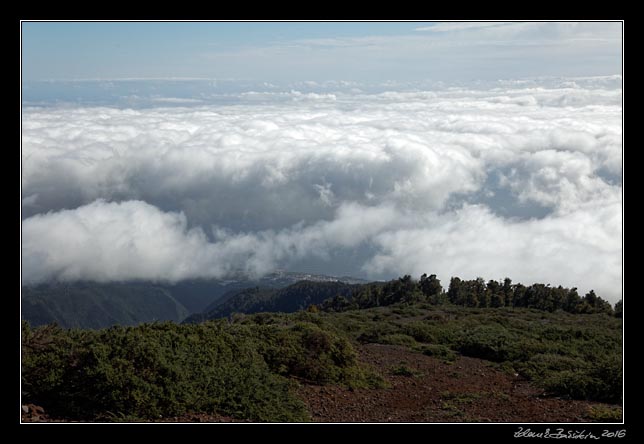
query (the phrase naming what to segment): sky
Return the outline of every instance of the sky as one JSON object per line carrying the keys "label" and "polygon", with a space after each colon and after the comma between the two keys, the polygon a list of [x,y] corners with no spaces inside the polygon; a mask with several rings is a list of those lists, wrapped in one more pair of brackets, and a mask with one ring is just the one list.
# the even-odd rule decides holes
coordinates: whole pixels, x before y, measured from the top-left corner
{"label": "sky", "polygon": [[435,272],[446,287],[451,276],[547,283],[594,291],[613,303],[622,297],[622,92],[620,23],[440,23],[32,23],[23,25],[22,200],[22,282],[77,279],[104,281],[139,279],[174,281],[190,278],[225,278],[240,272],[257,276],[279,269],[375,279]]}
{"label": "sky", "polygon": [[23,27],[23,80],[45,80],[152,78],[212,78],[287,82],[310,80],[384,81],[388,80],[411,81],[430,78],[436,80],[472,80],[546,76],[612,75],[621,71],[621,51],[622,23],[616,22],[315,22],[24,22]]}

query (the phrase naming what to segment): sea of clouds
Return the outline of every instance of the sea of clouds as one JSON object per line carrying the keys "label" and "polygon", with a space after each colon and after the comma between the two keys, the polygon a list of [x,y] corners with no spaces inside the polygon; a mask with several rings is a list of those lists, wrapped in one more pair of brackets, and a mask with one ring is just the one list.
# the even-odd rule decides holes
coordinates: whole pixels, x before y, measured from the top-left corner
{"label": "sea of clouds", "polygon": [[177,280],[198,277],[222,277],[241,271],[257,275],[312,260],[324,273],[326,264],[349,257],[345,273],[375,278],[436,273],[446,285],[450,277],[497,279],[509,276],[516,282],[576,286],[582,291],[593,289],[613,303],[622,296],[622,100],[621,77],[551,81],[505,82],[474,88],[462,87],[372,92],[354,86],[343,90],[316,89],[248,91],[236,94],[224,103],[159,96],[139,107],[68,104],[22,107],[22,270],[24,282],[84,279],[103,281],[130,279]]}

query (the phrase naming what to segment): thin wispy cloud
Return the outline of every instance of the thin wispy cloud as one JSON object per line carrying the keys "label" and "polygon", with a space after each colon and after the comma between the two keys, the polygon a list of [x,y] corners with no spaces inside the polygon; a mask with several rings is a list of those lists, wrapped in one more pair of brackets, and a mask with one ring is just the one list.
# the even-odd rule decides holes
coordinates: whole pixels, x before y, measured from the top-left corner
{"label": "thin wispy cloud", "polygon": [[621,71],[621,50],[622,24],[617,22],[463,22],[297,23],[112,23],[28,23],[23,34],[23,80],[73,79],[250,79],[255,81],[292,83],[305,80],[325,81],[342,79],[360,82],[438,80],[444,81],[554,76],[611,75]]}
{"label": "thin wispy cloud", "polygon": [[424,31],[433,32],[446,32],[476,29],[503,26],[508,26],[508,23],[498,22],[439,22],[441,23],[436,23],[430,26],[418,27],[414,29],[415,31],[426,32]]}
{"label": "thin wispy cloud", "polygon": [[423,79],[446,80],[515,78],[529,76],[572,76],[591,72],[595,75],[613,74],[621,70],[621,23],[553,23],[549,22],[469,23],[450,22],[412,29],[407,34],[295,39],[221,51],[202,52],[201,57],[209,63],[218,62],[225,75],[232,75],[236,67],[244,64],[249,71],[262,71],[266,77],[278,80],[289,79],[291,73],[299,73],[299,78],[320,79]]}

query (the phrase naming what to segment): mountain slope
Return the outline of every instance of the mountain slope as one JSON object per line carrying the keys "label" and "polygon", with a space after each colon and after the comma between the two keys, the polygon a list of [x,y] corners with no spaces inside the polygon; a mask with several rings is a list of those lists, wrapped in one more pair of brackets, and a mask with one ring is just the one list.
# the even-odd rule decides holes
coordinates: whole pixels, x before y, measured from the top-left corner
{"label": "mountain slope", "polygon": [[171,283],[164,283],[145,281],[109,283],[86,282],[60,283],[47,283],[22,287],[22,318],[28,321],[34,326],[55,322],[64,327],[99,328],[115,325],[132,325],[157,320],[169,320],[180,322],[191,313],[207,313],[244,289],[258,287],[270,289],[282,288],[305,279],[317,282],[336,282],[340,279],[356,282],[361,280],[350,278],[340,278],[302,273],[278,271],[259,278],[250,278],[241,274],[232,279],[194,279]]}
{"label": "mountain slope", "polygon": [[189,313],[188,309],[173,297],[169,291],[163,287],[139,283],[116,283],[104,284],[80,282],[71,284],[54,283],[23,287],[22,292],[22,318],[28,321],[35,326],[55,322],[65,328],[99,328],[115,325],[135,325],[139,323],[160,320],[182,321]]}
{"label": "mountain slope", "polygon": [[190,316],[186,319],[186,323],[200,322],[204,320],[225,317],[235,312],[244,313],[271,312],[293,312],[307,308],[310,304],[319,304],[325,300],[338,295],[348,297],[356,285],[339,282],[321,282],[301,281],[281,289],[273,289],[256,287],[242,290],[236,293],[229,293],[211,305],[211,309],[203,313]]}

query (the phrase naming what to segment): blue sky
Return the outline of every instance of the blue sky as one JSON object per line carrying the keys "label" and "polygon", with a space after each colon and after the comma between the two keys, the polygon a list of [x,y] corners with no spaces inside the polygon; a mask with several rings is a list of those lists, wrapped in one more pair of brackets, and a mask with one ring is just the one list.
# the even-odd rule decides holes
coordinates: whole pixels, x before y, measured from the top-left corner
{"label": "blue sky", "polygon": [[615,22],[588,23],[378,22],[161,22],[104,23],[100,22],[24,22],[23,27],[23,81],[52,80],[190,77],[284,82],[338,80],[367,81],[467,80],[553,76],[593,76],[619,74],[621,70],[621,50],[622,24]]}

